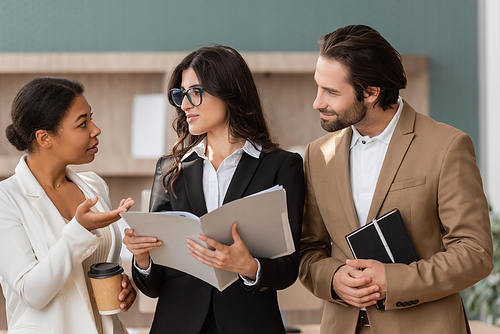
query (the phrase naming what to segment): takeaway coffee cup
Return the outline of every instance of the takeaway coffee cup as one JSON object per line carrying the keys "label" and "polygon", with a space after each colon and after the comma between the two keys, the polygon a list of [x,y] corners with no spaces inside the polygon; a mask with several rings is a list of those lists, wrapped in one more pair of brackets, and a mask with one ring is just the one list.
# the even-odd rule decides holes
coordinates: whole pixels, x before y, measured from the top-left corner
{"label": "takeaway coffee cup", "polygon": [[104,262],[102,263],[93,264],[87,274],[90,277],[93,290],[99,312],[102,315],[107,315],[119,313],[121,310],[120,306],[121,302],[118,297],[122,289],[121,285],[123,268],[119,264],[115,263]]}

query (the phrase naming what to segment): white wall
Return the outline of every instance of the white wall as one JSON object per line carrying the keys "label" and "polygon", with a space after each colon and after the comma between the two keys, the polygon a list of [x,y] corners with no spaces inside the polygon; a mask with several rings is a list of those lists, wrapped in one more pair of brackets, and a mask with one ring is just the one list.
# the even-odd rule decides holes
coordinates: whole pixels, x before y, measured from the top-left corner
{"label": "white wall", "polygon": [[494,211],[500,212],[500,102],[500,0],[478,0],[479,26],[479,87],[480,93],[479,97],[480,103],[480,131],[481,153],[482,159],[480,163],[483,175],[486,193]]}

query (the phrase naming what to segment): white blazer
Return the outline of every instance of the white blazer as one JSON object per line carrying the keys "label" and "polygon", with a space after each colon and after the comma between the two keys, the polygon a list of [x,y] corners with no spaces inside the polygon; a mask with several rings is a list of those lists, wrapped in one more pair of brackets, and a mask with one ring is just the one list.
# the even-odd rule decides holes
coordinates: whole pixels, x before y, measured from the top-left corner
{"label": "white blazer", "polygon": [[[0,183],[0,280],[6,301],[8,333],[15,334],[49,334],[90,334],[97,333],[87,289],[82,263],[97,247],[103,238],[83,228],[74,218],[67,224],[29,169],[23,156],[16,168],[14,175]],[[67,167],[67,175],[81,190],[87,198],[98,196],[98,201],[95,207],[99,212],[108,211],[111,207],[106,183],[96,174],[91,172],[77,174]],[[116,224],[111,224],[112,244],[107,261],[118,263],[121,246],[121,236]],[[103,317],[103,329],[106,334],[122,333],[122,327],[117,315]]]}

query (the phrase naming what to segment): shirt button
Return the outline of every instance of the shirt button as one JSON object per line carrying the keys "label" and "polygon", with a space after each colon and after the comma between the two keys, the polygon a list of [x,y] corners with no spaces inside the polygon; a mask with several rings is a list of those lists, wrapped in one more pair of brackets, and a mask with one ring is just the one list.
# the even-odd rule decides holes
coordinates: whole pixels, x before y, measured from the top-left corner
{"label": "shirt button", "polygon": [[366,141],[364,140],[360,141],[363,143],[361,144],[366,144]]}
{"label": "shirt button", "polygon": [[63,294],[61,294],[60,299],[61,302],[64,303],[67,301],[67,296]]}

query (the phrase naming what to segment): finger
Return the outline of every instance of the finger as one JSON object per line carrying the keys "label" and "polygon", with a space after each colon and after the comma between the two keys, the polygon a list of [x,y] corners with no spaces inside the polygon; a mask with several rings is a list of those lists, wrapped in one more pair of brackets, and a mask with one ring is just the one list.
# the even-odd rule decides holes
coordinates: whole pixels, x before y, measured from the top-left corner
{"label": "finger", "polygon": [[192,243],[187,244],[187,246],[191,251],[191,255],[193,256],[201,262],[214,267],[219,268],[220,268],[221,263],[221,259],[217,257],[217,252],[215,251],[210,250],[202,246],[198,245],[193,241],[190,242]]}
{"label": "finger", "polygon": [[123,205],[128,205],[133,206],[131,205],[135,204],[135,201],[131,198],[130,197],[126,199],[121,200],[123,201]]}
{"label": "finger", "polygon": [[125,244],[129,247],[138,248],[136,247],[142,248],[147,247],[151,247],[159,244],[160,246],[162,243],[162,241],[157,239],[153,237],[131,237],[125,236],[123,242],[124,240],[124,245]]}
{"label": "finger", "polygon": [[364,271],[359,269],[360,268],[347,266],[349,276],[353,278],[360,278],[369,277]]}
{"label": "finger", "polygon": [[123,301],[129,293],[131,288],[131,286],[129,283],[129,279],[127,275],[123,273],[122,277],[121,286],[122,286],[122,290],[119,295],[118,297],[120,301]]}
{"label": "finger", "polygon": [[352,297],[352,301],[355,303],[356,303],[361,306],[369,306],[375,304],[380,297],[380,293],[379,294],[378,292],[369,294],[359,297]]}
{"label": "finger", "polygon": [[96,204],[98,200],[97,196],[95,196],[93,197],[88,199],[83,202],[78,206],[77,211],[81,212],[82,213],[88,212],[92,206],[93,207]]}
{"label": "finger", "polygon": [[135,289],[132,288],[126,297],[120,305],[120,308],[125,311],[129,311],[128,310],[132,305],[136,298],[136,293]]}
{"label": "finger", "polygon": [[222,248],[224,245],[204,235],[199,235],[198,238],[214,248],[215,250]]}
{"label": "finger", "polygon": [[88,212],[87,216],[92,220],[97,222],[102,221],[108,221],[119,218],[121,217],[119,215],[120,211],[114,210],[113,211],[101,212]]}
{"label": "finger", "polygon": [[371,286],[364,288],[350,288],[345,286],[338,291],[339,296],[345,301],[352,305],[359,307],[361,305],[365,306],[365,303],[372,303],[380,297],[380,293],[376,290],[378,290],[378,286]]}
{"label": "finger", "polygon": [[86,203],[84,202],[77,208],[76,217],[84,220],[89,223],[95,225],[92,229],[103,227],[108,225],[116,221],[120,218],[117,212],[92,212],[89,208],[93,204]]}
{"label": "finger", "polygon": [[135,235],[135,234],[134,230],[130,228],[126,228],[124,231],[125,235],[129,237],[134,237]]}
{"label": "finger", "polygon": [[140,248],[130,249],[132,248],[127,248],[133,255],[137,257],[138,256],[143,255],[141,254],[147,253],[161,246],[162,245],[156,245],[156,246]]}
{"label": "finger", "polygon": [[233,239],[233,242],[236,243],[242,242],[242,241],[239,234],[237,227],[237,223],[235,221],[232,226],[231,231]]}
{"label": "finger", "polygon": [[357,278],[348,276],[343,276],[340,280],[342,284],[350,288],[358,288],[364,286],[368,284],[372,281],[371,277],[361,277]]}
{"label": "finger", "polygon": [[209,249],[205,247],[190,239],[187,239],[187,246],[190,250],[195,251],[200,254],[211,257],[215,257],[215,251]]}
{"label": "finger", "polygon": [[379,287],[376,285],[372,285],[367,287],[361,288],[348,288],[344,291],[352,297],[357,299],[361,301],[367,301],[375,299],[380,297]]}
{"label": "finger", "polygon": [[129,238],[131,243],[138,244],[146,244],[159,242],[158,241],[156,237],[148,237],[150,236],[140,237],[135,236],[133,237],[127,237]]}
{"label": "finger", "polygon": [[215,260],[217,259],[211,258],[207,258],[198,253],[197,253],[194,251],[193,250],[190,254],[197,260],[207,265],[211,266],[215,268],[220,268],[220,263]]}
{"label": "finger", "polygon": [[133,199],[129,198],[123,203],[124,204],[119,206],[127,211],[135,204],[135,201]]}
{"label": "finger", "polygon": [[116,220],[121,218],[119,214],[124,211],[119,208],[114,210],[105,212],[93,212],[89,213],[89,215],[98,221],[116,221]]}
{"label": "finger", "polygon": [[135,255],[141,254],[145,252],[148,252],[161,246],[162,244],[161,240],[160,242],[153,243],[133,244],[125,244],[127,245],[127,249],[133,253]]}
{"label": "finger", "polygon": [[119,295],[119,299],[120,301],[124,301],[130,292],[132,288],[132,287],[129,283],[127,286],[123,288]]}
{"label": "finger", "polygon": [[121,284],[123,288],[126,288],[129,282],[129,280],[128,275],[124,274],[123,276],[122,274],[122,280]]}
{"label": "finger", "polygon": [[349,259],[347,261],[346,259],[346,264],[351,267],[358,268],[365,268],[373,266],[373,264],[374,260],[358,259],[355,260]]}
{"label": "finger", "polygon": [[377,302],[377,300],[373,299],[363,300],[365,299],[352,299],[344,297],[343,300],[352,305],[356,307],[367,307],[375,305]]}

